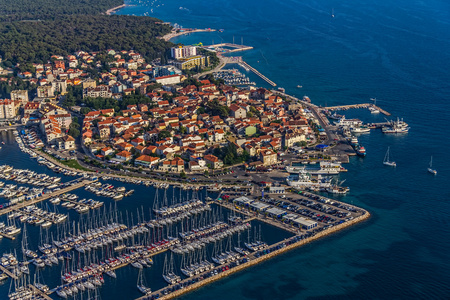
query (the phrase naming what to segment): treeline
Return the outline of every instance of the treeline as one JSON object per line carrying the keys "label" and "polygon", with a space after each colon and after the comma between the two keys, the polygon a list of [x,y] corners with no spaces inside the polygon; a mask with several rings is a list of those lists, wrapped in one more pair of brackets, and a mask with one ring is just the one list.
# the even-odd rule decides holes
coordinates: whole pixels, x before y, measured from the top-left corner
{"label": "treeline", "polygon": [[0,3],[0,21],[10,21],[8,22],[24,20],[51,20],[56,18],[65,17],[68,15],[91,15],[103,13],[109,9],[123,4],[123,0],[96,0],[94,1],[80,0],[3,0]]}
{"label": "treeline", "polygon": [[157,38],[169,32],[171,28],[167,25],[155,24],[158,20],[150,17],[91,15],[78,15],[38,22],[26,22],[0,23],[0,53],[4,60],[9,60],[14,63],[33,62],[45,62],[53,55],[67,55],[79,50],[88,51],[99,51],[108,49],[123,50],[133,49],[149,60],[162,57],[173,44]]}

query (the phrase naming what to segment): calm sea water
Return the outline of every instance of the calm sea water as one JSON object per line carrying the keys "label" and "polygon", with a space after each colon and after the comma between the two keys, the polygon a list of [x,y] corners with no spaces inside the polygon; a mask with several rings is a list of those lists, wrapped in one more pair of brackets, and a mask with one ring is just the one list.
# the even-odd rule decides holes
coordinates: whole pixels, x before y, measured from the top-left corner
{"label": "calm sea water", "polygon": [[[240,53],[246,61],[287,91],[298,96],[308,95],[315,104],[332,105],[370,102],[369,98],[377,98],[377,104],[392,113],[392,117],[401,117],[412,126],[408,134],[400,136],[383,135],[379,132],[373,132],[360,138],[368,153],[366,159],[351,158],[347,174],[341,176],[351,188],[351,194],[341,199],[367,208],[374,215],[368,222],[309,245],[187,295],[181,299],[346,299],[450,299],[450,231],[450,190],[448,186],[450,163],[447,154],[450,144],[448,136],[450,80],[450,3],[442,0],[424,1],[354,1],[311,1],[236,1],[206,1],[155,0],[151,1],[127,1],[130,6],[121,10],[120,14],[149,15],[187,27],[224,29],[223,33],[198,33],[173,40],[184,44],[230,42],[254,46],[253,50]],[[346,111],[346,117],[358,117],[365,121],[384,121],[384,115],[375,116],[364,110]],[[389,145],[397,165],[396,169],[383,167],[382,160]],[[431,154],[438,174],[435,178],[426,172]],[[260,86],[269,86],[250,74]]]}

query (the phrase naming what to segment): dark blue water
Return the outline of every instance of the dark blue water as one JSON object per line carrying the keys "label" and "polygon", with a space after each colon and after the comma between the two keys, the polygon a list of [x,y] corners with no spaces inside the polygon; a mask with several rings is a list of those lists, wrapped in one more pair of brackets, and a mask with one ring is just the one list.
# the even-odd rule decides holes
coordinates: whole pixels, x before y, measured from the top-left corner
{"label": "dark blue water", "polygon": [[[372,213],[372,219],[364,224],[344,231],[309,245],[187,295],[182,299],[341,299],[450,299],[450,265],[449,202],[450,190],[448,186],[450,167],[447,152],[450,145],[448,134],[450,104],[447,99],[450,92],[450,2],[441,0],[425,1],[331,1],[254,1],[205,1],[155,0],[157,1],[127,1],[131,6],[121,10],[120,14],[149,15],[187,27],[225,29],[223,33],[200,33],[178,38],[173,41],[188,44],[201,42],[205,44],[233,41],[253,46],[253,50],[240,53],[246,61],[292,94],[299,96],[308,95],[315,104],[332,105],[370,102],[369,98],[377,98],[377,104],[397,117],[403,117],[411,126],[410,133],[402,136],[391,136],[373,132],[360,138],[368,153],[366,159],[351,158],[347,174],[341,176],[351,188],[351,194],[341,199],[364,207]],[[383,115],[375,116],[363,110],[345,112],[348,117],[358,117],[366,121],[384,121]],[[397,165],[396,169],[383,167],[382,160],[389,145]],[[426,170],[431,154],[438,173],[436,177],[427,174]],[[263,81],[252,77],[261,86],[267,86]],[[334,9],[335,18],[330,17]]]}

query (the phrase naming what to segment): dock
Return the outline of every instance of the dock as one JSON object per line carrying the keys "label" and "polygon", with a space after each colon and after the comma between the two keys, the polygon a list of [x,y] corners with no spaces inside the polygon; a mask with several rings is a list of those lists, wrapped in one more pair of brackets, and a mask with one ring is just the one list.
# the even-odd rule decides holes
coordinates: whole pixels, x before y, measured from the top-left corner
{"label": "dock", "polygon": [[[309,237],[292,242],[294,238],[298,238],[299,234],[292,238],[284,240],[269,246],[265,249],[277,249],[267,254],[257,257],[253,253],[248,256],[248,261],[240,264],[227,270],[219,272],[218,274],[207,278],[202,277],[208,273],[211,273],[211,270],[207,271],[195,276],[187,278],[176,284],[178,286],[182,287],[166,294],[163,293],[169,288],[173,288],[175,285],[167,286],[151,293],[151,294],[136,298],[136,300],[142,300],[153,299],[150,297],[155,297],[162,300],[171,299],[175,298],[218,280],[222,279],[237,272],[241,271],[255,265],[306,244],[340,230],[354,225],[369,218],[371,214],[364,210],[365,213],[357,218],[350,221],[325,230],[319,233]],[[222,270],[222,268],[229,264],[225,264],[214,268],[213,270]],[[193,283],[193,279],[199,280]],[[279,245],[281,248],[274,248]]]}
{"label": "dock", "polygon": [[44,293],[35,287],[34,285],[30,284],[29,287],[30,291],[31,289],[33,293],[33,295],[36,295],[43,299],[49,300],[53,300],[52,298],[45,293]]}
{"label": "dock", "polygon": [[53,193],[45,194],[40,197],[36,198],[32,200],[22,202],[8,207],[4,209],[0,210],[0,216],[30,205],[41,202],[50,198],[55,197],[82,187],[88,184],[95,182],[97,180],[91,181],[93,180],[84,180],[81,182],[73,185],[54,192]]}
{"label": "dock", "polygon": [[[242,45],[231,43],[221,43],[219,44],[215,44],[207,46],[203,46],[204,49],[210,50],[212,49],[219,52],[226,53],[231,53],[236,52],[245,51],[253,49],[253,47],[251,46]],[[223,49],[226,48],[228,49]]]}
{"label": "dock", "polygon": [[388,112],[373,104],[369,103],[364,103],[360,104],[344,105],[337,106],[323,107],[322,110],[330,110],[328,111],[341,110],[356,109],[363,108],[367,108],[371,107],[378,110],[383,114],[387,116],[388,116],[392,115]]}
{"label": "dock", "polygon": [[249,64],[244,61],[243,61],[240,63],[244,66],[243,67],[247,68],[257,75],[262,79],[271,85],[275,87],[277,84],[269,79],[257,70],[249,65]]}
{"label": "dock", "polygon": [[0,264],[0,270],[4,272],[7,275],[12,278],[17,280],[18,278],[17,276],[12,273],[6,268]]}

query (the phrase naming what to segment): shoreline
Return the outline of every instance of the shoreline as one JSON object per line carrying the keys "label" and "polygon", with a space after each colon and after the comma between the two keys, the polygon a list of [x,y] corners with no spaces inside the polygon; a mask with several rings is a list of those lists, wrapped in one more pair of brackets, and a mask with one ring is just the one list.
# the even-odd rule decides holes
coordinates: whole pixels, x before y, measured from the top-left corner
{"label": "shoreline", "polygon": [[106,15],[110,15],[118,10],[127,6],[126,4],[124,4],[108,9],[105,13]]}
{"label": "shoreline", "polygon": [[[314,241],[328,236],[367,220],[371,217],[371,214],[365,209],[357,207],[365,212],[365,214],[355,219],[328,229],[306,239],[298,241],[283,248],[274,251],[270,253],[251,260],[243,264],[220,273],[217,275],[197,282],[184,288],[177,290],[166,295],[163,295],[158,299],[165,300],[176,298],[187,293],[189,293],[209,284],[227,277],[241,271],[259,264],[265,261],[286,253],[297,248],[310,243]],[[141,300],[148,299],[147,296],[136,298],[136,300]]]}
{"label": "shoreline", "polygon": [[194,30],[190,30],[182,32],[173,32],[177,30],[173,30],[169,33],[159,38],[164,40],[166,41],[170,41],[170,40],[179,36],[180,36],[192,33],[203,32],[214,32],[217,30],[213,29],[192,29]]}

